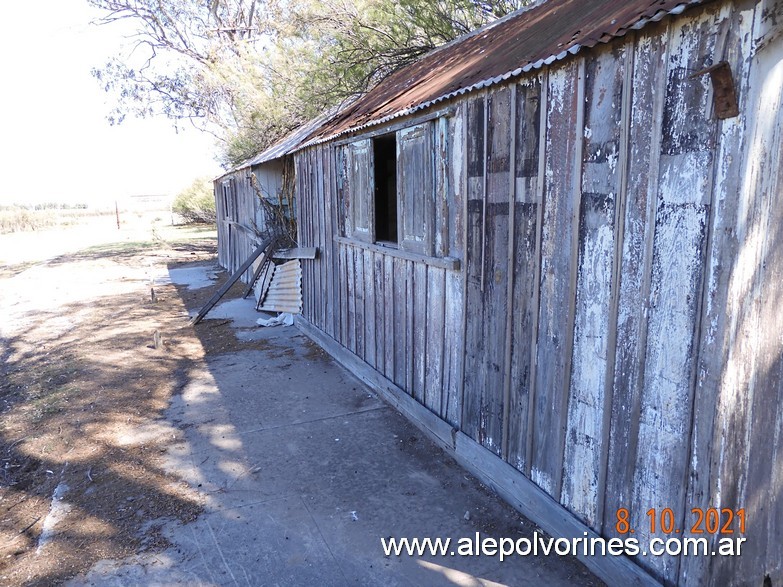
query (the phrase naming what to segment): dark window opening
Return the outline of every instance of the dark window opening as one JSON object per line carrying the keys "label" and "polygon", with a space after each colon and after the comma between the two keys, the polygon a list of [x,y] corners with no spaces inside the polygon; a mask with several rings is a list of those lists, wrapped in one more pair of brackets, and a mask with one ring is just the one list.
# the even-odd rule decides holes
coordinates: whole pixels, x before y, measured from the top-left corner
{"label": "dark window opening", "polygon": [[373,139],[375,190],[375,239],[380,242],[398,243],[397,214],[397,178],[396,135],[392,134]]}

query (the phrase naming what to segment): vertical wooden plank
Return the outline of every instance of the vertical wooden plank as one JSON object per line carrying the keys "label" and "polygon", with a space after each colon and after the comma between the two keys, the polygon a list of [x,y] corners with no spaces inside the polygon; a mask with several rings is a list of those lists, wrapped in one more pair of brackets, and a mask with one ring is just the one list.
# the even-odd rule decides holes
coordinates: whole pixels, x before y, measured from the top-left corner
{"label": "vertical wooden plank", "polygon": [[405,289],[405,304],[407,311],[405,328],[406,328],[405,371],[405,385],[404,390],[409,394],[414,395],[414,385],[415,373],[414,368],[415,334],[416,323],[415,314],[415,302],[414,265],[413,261],[404,261]]}
{"label": "vertical wooden plank", "polygon": [[425,348],[426,361],[424,383],[424,403],[430,410],[439,415],[442,411],[443,380],[445,309],[445,269],[429,267],[426,274],[427,281],[426,288],[426,308],[427,324]]}
{"label": "vertical wooden plank", "polygon": [[365,295],[364,262],[364,249],[357,247],[353,247],[354,266],[355,278],[354,292],[355,304],[355,325],[356,347],[355,353],[364,360],[366,360],[365,322],[366,318]]}
{"label": "vertical wooden plank", "polygon": [[222,228],[222,222],[224,217],[224,213],[222,209],[220,193],[221,187],[221,181],[216,179],[213,183],[213,196],[215,200],[216,218],[216,223],[218,238],[218,264],[223,266],[223,250],[224,238]]}
{"label": "vertical wooden plank", "polygon": [[464,290],[464,279],[462,273],[457,271],[445,271],[445,305],[444,357],[442,371],[443,384],[442,382],[443,395],[440,413],[441,417],[455,427],[460,428],[461,410],[461,392],[463,384],[463,365],[465,353],[464,337],[464,315],[465,311]]}
{"label": "vertical wooden plank", "polygon": [[[325,247],[328,222],[326,199],[328,194],[327,185],[327,147],[321,145],[318,150],[318,168],[319,172],[318,183],[318,236],[316,248],[323,253]],[[318,285],[320,292],[318,296],[319,304],[319,328],[324,331],[328,330],[327,320],[329,296],[327,277],[327,264],[323,254],[309,263],[318,268]]]}
{"label": "vertical wooden plank", "polygon": [[[440,416],[454,427],[459,427],[461,414],[461,394],[463,382],[463,368],[465,352],[464,337],[465,301],[464,296],[464,266],[462,271],[445,271],[445,315],[443,381],[443,392]],[[448,238],[448,251],[450,256],[464,260],[464,219],[466,171],[465,148],[465,102],[461,103],[454,116],[449,119],[449,150],[448,171],[449,175]]]}
{"label": "vertical wooden plank", "polygon": [[374,206],[370,204],[374,190],[374,168],[373,147],[371,139],[363,139],[347,144],[347,169],[350,174],[350,180],[349,184],[352,228],[352,237],[366,242],[374,242],[375,238],[374,231]]}
{"label": "vertical wooden plank", "polygon": [[326,246],[331,252],[332,288],[332,307],[334,324],[333,329],[333,335],[336,340],[340,340],[341,336],[340,330],[341,292],[340,288],[341,274],[339,267],[339,246],[334,237],[339,236],[339,206],[338,188],[337,186],[339,169],[336,154],[336,149],[331,145],[329,151],[331,175],[330,180],[330,220],[332,237]]}
{"label": "vertical wooden plank", "polygon": [[668,32],[663,24],[638,38],[635,54],[630,129],[628,176],[620,273],[622,277],[618,294],[618,311],[607,471],[604,505],[604,533],[615,537],[616,511],[622,507],[627,508],[631,500],[639,420],[641,390],[647,331],[644,300],[649,297],[649,278],[651,270],[654,220],[657,203],[657,170],[659,157],[664,94],[654,89],[665,85]]}
{"label": "vertical wooden plank", "polygon": [[434,256],[439,257],[447,256],[449,252],[449,208],[455,204],[450,200],[451,192],[449,177],[450,148],[449,131],[449,120],[446,116],[435,120],[435,130],[434,151],[435,155],[434,180],[435,205],[434,220]]}
{"label": "vertical wooden plank", "polygon": [[[311,175],[312,163],[310,150],[307,150],[302,153],[302,190],[299,195],[300,195],[301,204],[304,214],[298,226],[299,236],[299,242],[304,246],[309,246],[311,239],[312,211],[311,207],[312,193]],[[308,295],[303,297],[303,314],[308,321],[312,321],[312,281],[310,273],[310,267],[304,266],[302,273],[302,277],[303,289],[308,290]]]}
{"label": "vertical wooden plank", "polygon": [[622,81],[620,127],[619,131],[620,151],[617,173],[618,192],[614,215],[615,231],[615,242],[613,254],[612,282],[607,343],[607,366],[604,372],[604,380],[605,390],[602,409],[603,413],[598,489],[598,501],[594,528],[599,531],[603,530],[604,511],[608,471],[614,389],[615,362],[618,333],[620,291],[622,278],[622,261],[624,248],[626,204],[629,181],[628,173],[631,147],[631,123],[636,34],[631,34],[625,47]]}
{"label": "vertical wooden plank", "polygon": [[[321,237],[324,226],[322,213],[323,201],[323,173],[322,158],[323,146],[319,145],[313,149],[313,163],[314,177],[313,194],[314,214],[312,246],[320,247],[321,243]],[[309,263],[312,267],[314,275],[314,285],[317,293],[314,294],[313,299],[315,308],[314,313],[314,323],[319,329],[323,329],[323,312],[324,292],[322,278],[322,265],[318,260],[314,263]]]}
{"label": "vertical wooden plank", "polygon": [[347,150],[347,146],[335,146],[336,186],[338,200],[337,205],[337,212],[338,234],[343,237],[349,237],[352,233],[352,228],[350,224],[350,179],[348,171]]}
{"label": "vertical wooden plank", "polygon": [[[314,154],[312,149],[308,149],[305,154],[306,167],[304,183],[304,192],[301,194],[305,205],[307,215],[302,228],[302,235],[308,246],[312,245],[315,219],[313,214],[314,194],[314,171],[313,167],[314,163]],[[307,319],[315,325],[315,289],[313,267],[309,263],[303,268],[302,279],[307,282],[307,289],[308,293],[307,300],[303,300],[304,304],[303,310],[307,312]]]}
{"label": "vertical wooden plank", "polygon": [[513,318],[510,330],[511,341],[509,406],[508,411],[508,433],[506,460],[520,471],[527,473],[528,406],[530,397],[532,357],[531,348],[534,337],[535,303],[537,296],[536,278],[538,213],[540,205],[539,188],[540,182],[539,167],[541,140],[541,78],[535,77],[517,86],[516,97],[516,135],[514,215],[512,262],[510,281],[512,288],[509,304]]}
{"label": "vertical wooden plank", "polygon": [[397,170],[399,246],[402,249],[426,255],[432,255],[436,228],[434,220],[435,196],[435,153],[433,147],[434,124],[430,121],[397,131],[397,146],[398,166]]}
{"label": "vertical wooden plank", "polygon": [[427,301],[428,295],[427,284],[427,266],[422,263],[413,263],[413,302],[412,306],[413,310],[412,327],[413,331],[412,362],[413,379],[412,396],[421,403],[425,405],[425,376],[426,364],[430,357],[430,352],[437,352],[437,348],[428,348],[427,344],[428,338],[429,318],[427,312]]}
{"label": "vertical wooden plank", "polygon": [[504,404],[506,339],[508,292],[508,265],[511,158],[510,142],[512,117],[511,88],[505,87],[487,94],[487,146],[485,212],[485,225],[483,260],[484,287],[482,303],[484,307],[483,321],[485,345],[483,358],[486,379],[482,388],[481,402],[480,443],[499,456],[502,451]]}
{"label": "vertical wooden plank", "polygon": [[394,269],[393,282],[394,290],[394,380],[396,385],[407,391],[407,375],[408,339],[407,335],[408,329],[408,316],[409,310],[407,294],[407,261],[395,257],[393,261]]}
{"label": "vertical wooden plank", "polygon": [[569,392],[567,430],[561,503],[594,528],[600,520],[599,488],[604,452],[604,413],[607,390],[605,386],[609,364],[608,349],[614,277],[615,235],[615,206],[619,189],[618,158],[626,154],[621,151],[620,134],[622,115],[625,49],[618,45],[585,58],[585,105],[581,186],[582,196],[580,213],[572,371]]}
{"label": "vertical wooden plank", "polygon": [[[691,448],[689,482],[686,500],[687,508],[733,507],[721,500],[720,484],[733,485],[733,480],[721,478],[717,462],[726,440],[718,412],[722,396],[728,391],[727,370],[733,367],[729,358],[733,348],[732,325],[739,310],[732,298],[733,288],[741,283],[741,291],[747,291],[740,272],[733,270],[739,260],[740,251],[745,251],[740,209],[749,210],[751,194],[743,189],[744,177],[748,170],[745,158],[734,154],[750,152],[747,142],[753,132],[750,123],[746,129],[745,116],[719,121],[708,248],[705,275],[702,327],[699,334],[699,347]],[[727,35],[722,57],[730,63],[737,80],[740,113],[757,112],[760,104],[751,98],[754,89],[765,84],[755,80],[751,86],[749,77],[753,69],[750,61],[754,23],[754,6],[734,11],[720,25]],[[681,557],[678,581],[684,585],[699,585],[709,583],[711,575],[719,577],[735,565],[698,557]],[[750,555],[752,569],[745,569],[742,576],[750,581],[756,573],[756,583],[761,584],[765,565],[751,555],[759,540],[753,540]],[[717,536],[705,536],[711,541],[710,548],[715,549]],[[742,294],[741,306],[746,304],[746,296]],[[727,575],[717,581],[731,581]],[[686,524],[686,536],[692,536]],[[731,454],[733,464],[739,460]],[[755,115],[747,120],[758,120]]]}
{"label": "vertical wooden plank", "polygon": [[[308,214],[307,210],[306,197],[307,191],[306,178],[308,171],[307,151],[304,151],[297,154],[295,158],[296,184],[296,198],[295,205],[301,215],[297,217],[297,243],[303,245],[307,241],[306,230]],[[303,299],[302,315],[309,320],[308,306],[309,300],[309,281],[303,268],[302,277]],[[308,291],[308,295],[304,294]]]}
{"label": "vertical wooden plank", "polygon": [[397,341],[395,337],[396,331],[395,327],[397,314],[396,308],[399,299],[396,289],[395,282],[394,259],[388,255],[383,255],[383,265],[384,319],[385,332],[384,341],[384,374],[390,380],[397,382],[397,378],[395,374],[395,358],[397,350]]}
{"label": "vertical wooden plank", "polygon": [[[718,155],[737,149],[744,155],[736,167],[732,167],[734,156],[716,160],[716,186],[728,188],[717,205],[716,218],[729,211],[723,222],[734,220],[729,230],[711,235],[713,256],[718,244],[728,245],[716,269],[719,275],[724,266],[729,272],[726,302],[718,298],[725,311],[725,333],[715,341],[726,355],[712,359],[719,385],[710,460],[710,496],[706,499],[713,508],[745,508],[746,516],[759,522],[755,527],[747,523],[742,556],[733,561],[716,560],[707,569],[697,567],[690,561],[682,560],[690,584],[696,584],[706,569],[712,584],[730,584],[740,578],[747,584],[779,584],[783,576],[779,545],[783,534],[783,484],[781,434],[781,375],[781,281],[783,266],[781,247],[781,208],[783,149],[783,69],[779,60],[783,44],[783,3],[763,2],[756,4],[752,33],[727,23],[732,35],[744,32],[753,41],[743,43],[745,55],[733,53],[739,60],[741,113],[745,115],[743,129],[734,129],[730,119],[722,122],[718,130],[728,131],[727,144],[719,146]],[[708,297],[704,324],[714,328],[713,303]],[[738,131],[745,134],[740,149],[733,145]],[[694,429],[693,449],[696,458],[700,434]],[[702,427],[701,436],[707,432],[697,412],[694,424]],[[711,359],[706,348],[701,350],[699,361]],[[737,42],[729,36],[728,48]],[[698,394],[694,408],[701,407]],[[699,370],[697,393],[702,375]],[[742,74],[747,65],[751,71]]]}
{"label": "vertical wooden plank", "polygon": [[376,320],[375,329],[375,345],[376,353],[374,365],[379,372],[386,374],[385,348],[386,346],[386,323],[387,315],[386,306],[392,301],[384,295],[384,254],[376,253],[372,255],[374,282],[374,304]]}
{"label": "vertical wooden plank", "polygon": [[575,264],[575,253],[572,246],[565,246],[576,238],[575,217],[578,211],[578,195],[574,189],[574,183],[580,175],[575,167],[580,141],[576,131],[579,126],[583,100],[583,61],[568,62],[550,73],[548,81],[547,126],[546,139],[548,151],[545,176],[541,246],[540,295],[537,350],[536,390],[531,467],[531,479],[549,494],[558,497],[561,481],[566,418],[567,390],[573,322],[573,275]]}
{"label": "vertical wooden plank", "polygon": [[339,342],[347,348],[351,348],[349,340],[350,327],[349,320],[349,287],[348,289],[349,277],[348,273],[346,245],[338,244],[338,263],[339,265],[338,280],[340,295],[340,312]]}
{"label": "vertical wooden plank", "polygon": [[537,206],[535,243],[536,243],[534,279],[534,292],[531,311],[533,316],[532,335],[530,342],[530,386],[528,404],[528,419],[526,433],[526,455],[525,464],[527,476],[532,479],[532,468],[535,437],[537,369],[539,326],[541,295],[541,286],[544,210],[544,194],[549,144],[547,139],[549,92],[549,73],[546,69],[541,75],[539,141],[538,179],[535,192]]}
{"label": "vertical wooden plank", "polygon": [[501,459],[508,461],[509,451],[511,441],[509,437],[509,423],[511,416],[513,326],[515,318],[513,302],[514,288],[514,272],[516,237],[515,228],[516,198],[517,114],[517,84],[510,86],[508,135],[509,141],[508,198],[509,203],[506,272],[506,314],[503,375],[502,424]]}
{"label": "vertical wooden plank", "polygon": [[482,251],[484,216],[485,122],[485,103],[483,95],[469,101],[467,106],[466,139],[467,181],[465,278],[466,306],[464,375],[462,410],[461,418],[462,431],[478,442],[481,414],[481,394],[486,380],[484,354],[482,280]]}
{"label": "vertical wooden plank", "polygon": [[[755,288],[749,293],[757,312],[755,372],[748,395],[748,415],[745,454],[741,459],[733,459],[735,468],[746,463],[747,473],[736,471],[741,491],[734,502],[726,501],[722,506],[737,509],[743,504],[749,516],[762,523],[747,529],[748,551],[743,552],[743,560],[733,568],[724,561],[721,569],[716,572],[716,581],[727,580],[734,572],[757,582],[763,581],[764,575],[783,577],[783,564],[780,547],[783,529],[783,472],[780,465],[783,454],[783,348],[783,230],[783,67],[781,60],[783,22],[774,27],[772,14],[763,15],[756,33],[763,32],[768,39],[778,32],[776,39],[758,55],[755,65],[761,88],[757,119],[759,127],[751,152],[760,153],[757,162],[759,172],[755,179],[755,194],[761,209],[763,243],[760,261],[756,268]],[[778,3],[778,20],[783,14],[783,5]],[[724,468],[731,455],[724,455]]]}
{"label": "vertical wooden plank", "polygon": [[354,247],[346,245],[345,250],[347,293],[347,313],[348,317],[347,324],[347,348],[357,355],[357,346],[356,339],[357,323],[356,314],[357,310],[356,297],[356,283],[354,257]]}
{"label": "vertical wooden plank", "polygon": [[326,332],[333,338],[337,339],[338,312],[339,302],[335,281],[338,274],[335,256],[337,246],[334,239],[335,235],[335,217],[334,208],[336,201],[336,197],[334,185],[334,148],[330,145],[325,148],[325,166],[326,173],[324,189],[325,193],[326,234],[320,255],[326,273],[328,302],[327,307],[327,324]]}
{"label": "vertical wooden plank", "polygon": [[[309,188],[308,197],[310,206],[309,239],[310,246],[317,246],[317,236],[319,228],[318,223],[318,177],[319,173],[318,156],[318,147],[314,147],[309,150],[310,159]],[[319,288],[317,267],[313,264],[309,263],[306,269],[309,276],[312,290],[310,311],[312,323],[319,328],[319,304],[321,296],[321,291]]]}
{"label": "vertical wooden plank", "polygon": [[[677,22],[673,27],[670,41],[666,99],[664,105],[658,187],[658,206],[655,221],[646,346],[638,438],[639,448],[636,457],[632,511],[645,513],[652,503],[667,503],[679,515],[678,524],[685,523],[685,503],[695,372],[695,343],[699,320],[714,150],[714,125],[709,121],[710,97],[708,80],[691,80],[688,73],[711,59],[715,36],[711,32],[713,17],[709,11],[694,19]],[[680,559],[664,556],[646,561],[656,574],[668,581],[676,580]],[[638,536],[643,540],[651,538],[649,528],[641,527]]]}
{"label": "vertical wooden plank", "polygon": [[364,336],[365,344],[365,361],[371,366],[376,368],[376,327],[377,321],[376,310],[377,306],[375,296],[375,281],[374,272],[375,266],[373,258],[374,254],[372,251],[363,251],[364,275],[365,307],[365,332]]}

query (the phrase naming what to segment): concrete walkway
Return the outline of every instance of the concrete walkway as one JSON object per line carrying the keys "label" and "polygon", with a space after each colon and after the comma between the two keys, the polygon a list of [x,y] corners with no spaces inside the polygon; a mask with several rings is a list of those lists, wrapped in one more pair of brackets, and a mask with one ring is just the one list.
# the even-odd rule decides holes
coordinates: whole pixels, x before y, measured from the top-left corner
{"label": "concrete walkway", "polygon": [[167,468],[188,480],[204,499],[206,511],[197,521],[183,526],[161,521],[162,532],[174,545],[162,554],[138,556],[126,561],[104,561],[72,584],[117,585],[141,584],[326,586],[367,585],[595,585],[600,583],[575,560],[557,557],[513,557],[501,563],[496,556],[384,556],[381,537],[471,538],[532,536],[535,527],[484,488],[423,435],[293,327],[264,329],[254,327],[253,301],[223,303],[211,316],[234,317],[238,336],[263,339],[265,348],[215,356],[190,373],[181,394],[175,397],[163,425],[183,431],[167,455]]}

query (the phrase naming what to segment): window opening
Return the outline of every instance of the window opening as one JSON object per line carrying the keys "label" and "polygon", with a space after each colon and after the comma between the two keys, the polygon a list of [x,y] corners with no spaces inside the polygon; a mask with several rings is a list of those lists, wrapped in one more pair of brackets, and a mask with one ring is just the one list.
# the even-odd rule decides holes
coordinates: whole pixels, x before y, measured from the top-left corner
{"label": "window opening", "polygon": [[378,242],[398,244],[397,195],[397,143],[395,134],[390,134],[373,139],[374,170],[375,182],[375,237]]}

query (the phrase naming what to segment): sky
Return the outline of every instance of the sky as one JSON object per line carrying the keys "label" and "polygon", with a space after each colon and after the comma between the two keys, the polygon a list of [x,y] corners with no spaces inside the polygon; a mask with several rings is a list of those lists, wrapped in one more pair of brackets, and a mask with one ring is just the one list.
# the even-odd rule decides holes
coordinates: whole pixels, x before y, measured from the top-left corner
{"label": "sky", "polygon": [[3,19],[7,24],[0,35],[0,204],[50,202],[99,204],[138,195],[174,195],[198,177],[220,175],[214,138],[186,124],[184,130],[176,132],[171,121],[164,118],[138,120],[128,116],[120,126],[110,126],[106,118],[113,106],[112,99],[90,73],[91,68],[101,66],[124,46],[130,45],[121,26],[89,24],[100,13],[86,4],[86,0],[40,0],[34,3],[22,2],[7,3],[3,10]]}

